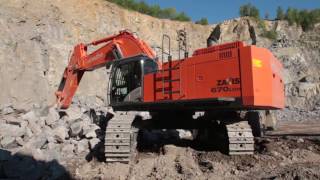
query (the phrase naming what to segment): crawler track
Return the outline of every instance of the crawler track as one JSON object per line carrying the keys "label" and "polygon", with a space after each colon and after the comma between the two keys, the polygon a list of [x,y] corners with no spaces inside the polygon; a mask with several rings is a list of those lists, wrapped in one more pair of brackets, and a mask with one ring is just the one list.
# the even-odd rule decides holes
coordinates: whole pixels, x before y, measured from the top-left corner
{"label": "crawler track", "polygon": [[[129,163],[134,156],[137,143],[136,139],[137,137],[137,130],[131,126],[135,118],[135,114],[122,114],[116,113],[113,118],[109,121],[106,129],[105,144],[105,151],[106,163],[116,162]],[[227,134],[228,150],[229,155],[235,155],[254,154],[254,138],[251,127],[248,123],[248,121],[235,121],[233,122],[229,122],[225,124],[226,134]]]}
{"label": "crawler track", "polygon": [[229,155],[236,155],[249,154],[253,154],[254,152],[254,139],[251,128],[247,121],[239,121],[241,122],[236,122],[229,124],[226,125],[227,132],[228,136],[229,146]]}
{"label": "crawler track", "polygon": [[134,153],[133,152],[136,146],[136,136],[135,129],[132,128],[132,123],[135,117],[134,115],[120,114],[115,114],[115,116],[109,121],[106,129],[105,144],[105,152],[106,162],[116,162],[129,163],[131,158]]}

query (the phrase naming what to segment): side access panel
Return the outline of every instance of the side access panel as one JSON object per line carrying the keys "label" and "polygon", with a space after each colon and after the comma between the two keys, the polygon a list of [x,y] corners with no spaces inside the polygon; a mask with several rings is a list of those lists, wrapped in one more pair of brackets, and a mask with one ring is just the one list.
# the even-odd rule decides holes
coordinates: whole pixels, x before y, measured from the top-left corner
{"label": "side access panel", "polygon": [[[166,63],[161,67],[165,69],[151,75],[151,74],[144,76],[144,102],[156,102],[166,100],[205,100],[223,98],[230,98],[235,99],[241,97],[240,78],[239,50],[239,46],[242,47],[242,43],[237,42],[218,46],[217,49],[208,48],[209,52],[200,52],[194,56],[183,60],[173,61],[172,64],[171,76],[169,76],[168,63]],[[174,92],[171,97],[165,92],[169,91]],[[169,87],[169,80],[171,82],[172,87]],[[205,49],[201,51],[206,51],[207,49]]]}
{"label": "side access panel", "polygon": [[231,48],[206,54],[195,56],[187,60],[184,65],[182,70],[183,74],[182,89],[184,89],[187,99],[200,99],[223,98],[237,98],[241,96],[240,87],[240,76],[239,67],[238,48]]}

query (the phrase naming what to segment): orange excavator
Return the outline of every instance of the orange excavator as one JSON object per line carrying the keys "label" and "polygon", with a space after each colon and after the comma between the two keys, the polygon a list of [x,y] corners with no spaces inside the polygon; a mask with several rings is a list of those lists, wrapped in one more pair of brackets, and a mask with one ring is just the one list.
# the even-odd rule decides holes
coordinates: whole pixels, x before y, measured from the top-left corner
{"label": "orange excavator", "polygon": [[[80,44],[76,45],[68,65],[65,70],[56,95],[58,107],[62,109],[68,108],[83,76],[85,71],[90,71],[104,66],[111,67],[108,89],[108,97],[109,105],[116,111],[126,112],[130,111],[148,111],[159,118],[151,118],[172,124],[184,124],[197,112],[205,112],[208,121],[220,121],[224,126],[228,139],[228,148],[229,154],[252,154],[254,150],[253,135],[261,136],[265,128],[274,128],[275,122],[274,113],[269,110],[283,109],[284,105],[284,88],[282,74],[282,65],[272,54],[269,50],[252,45],[247,47],[243,42],[233,42],[195,50],[192,56],[188,56],[186,39],[187,41],[186,31],[178,31],[179,59],[172,61],[170,36],[163,35],[161,61],[156,55],[152,49],[143,41],[128,31],[122,31],[118,34],[87,44]],[[113,117],[108,123],[105,142],[106,162],[112,162],[119,161],[128,162],[131,156],[134,136],[130,126],[133,120],[127,113],[122,113]],[[98,49],[88,54],[88,47],[100,45]],[[241,112],[245,112],[245,116],[241,116]],[[182,51],[183,57],[179,56]]]}

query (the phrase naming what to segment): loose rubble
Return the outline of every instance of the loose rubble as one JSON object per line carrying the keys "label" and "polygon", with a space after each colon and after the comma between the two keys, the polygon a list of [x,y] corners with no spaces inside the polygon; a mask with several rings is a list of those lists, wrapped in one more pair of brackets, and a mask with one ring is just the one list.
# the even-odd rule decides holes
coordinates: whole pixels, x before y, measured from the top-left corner
{"label": "loose rubble", "polygon": [[[77,105],[72,105],[71,108],[64,112],[59,114],[59,111],[52,107],[46,107],[32,110],[26,113],[12,112],[7,110],[0,112],[0,142],[1,156],[8,155],[10,159],[4,162],[12,163],[16,161],[15,159],[31,159],[25,161],[19,162],[23,167],[34,166],[45,164],[46,170],[52,173],[50,177],[57,177],[61,178],[69,176],[66,170],[59,172],[59,168],[64,169],[63,165],[66,165],[70,160],[81,157],[83,160],[94,148],[97,152],[96,146],[104,139],[103,134],[99,125],[101,121],[105,121],[105,119],[92,118],[89,112],[93,110],[85,106],[81,108]],[[45,172],[41,170],[38,172],[39,168],[35,168],[28,171],[29,175],[27,177],[38,179],[38,177],[43,177]],[[0,173],[0,177],[15,178],[18,176],[24,178],[25,173],[23,172],[17,174],[11,173],[11,169],[4,169],[4,176]],[[107,111],[94,111],[95,117],[105,117]]]}
{"label": "loose rubble", "polygon": [[[65,178],[87,179],[98,178],[103,179],[107,178],[148,179],[196,179],[219,178],[223,177],[227,178],[254,179],[253,177],[264,178],[276,177],[281,178],[320,178],[320,145],[320,136],[302,137],[269,136],[265,138],[256,139],[256,151],[254,155],[238,156],[229,156],[218,150],[199,145],[195,140],[190,130],[146,130],[142,133],[144,138],[139,138],[136,158],[129,164],[108,164],[104,162],[103,145],[104,135],[103,131],[107,113],[112,111],[106,107],[101,107],[96,111],[84,105],[72,104],[72,110],[82,112],[81,116],[70,116],[77,119],[69,118],[69,110],[60,113],[52,107],[39,108],[25,113],[15,112],[8,114],[0,114],[0,178],[60,179]],[[140,119],[147,119],[150,115],[143,113],[135,113],[139,115],[146,115]],[[55,123],[47,123],[46,118],[51,118]]]}

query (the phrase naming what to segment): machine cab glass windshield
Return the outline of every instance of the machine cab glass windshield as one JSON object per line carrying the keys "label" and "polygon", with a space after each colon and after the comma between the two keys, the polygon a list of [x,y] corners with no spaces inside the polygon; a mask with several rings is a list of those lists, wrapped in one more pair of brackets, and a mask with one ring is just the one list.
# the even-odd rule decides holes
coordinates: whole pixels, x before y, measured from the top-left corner
{"label": "machine cab glass windshield", "polygon": [[142,78],[144,74],[155,72],[158,70],[158,65],[154,60],[147,58],[136,57],[134,58],[130,58],[125,60],[121,60],[117,63],[114,63],[111,74],[111,80],[112,82],[108,85],[111,85],[110,89],[110,102],[111,104],[123,102],[137,102],[142,101],[142,97],[143,95],[141,90],[143,85]]}

